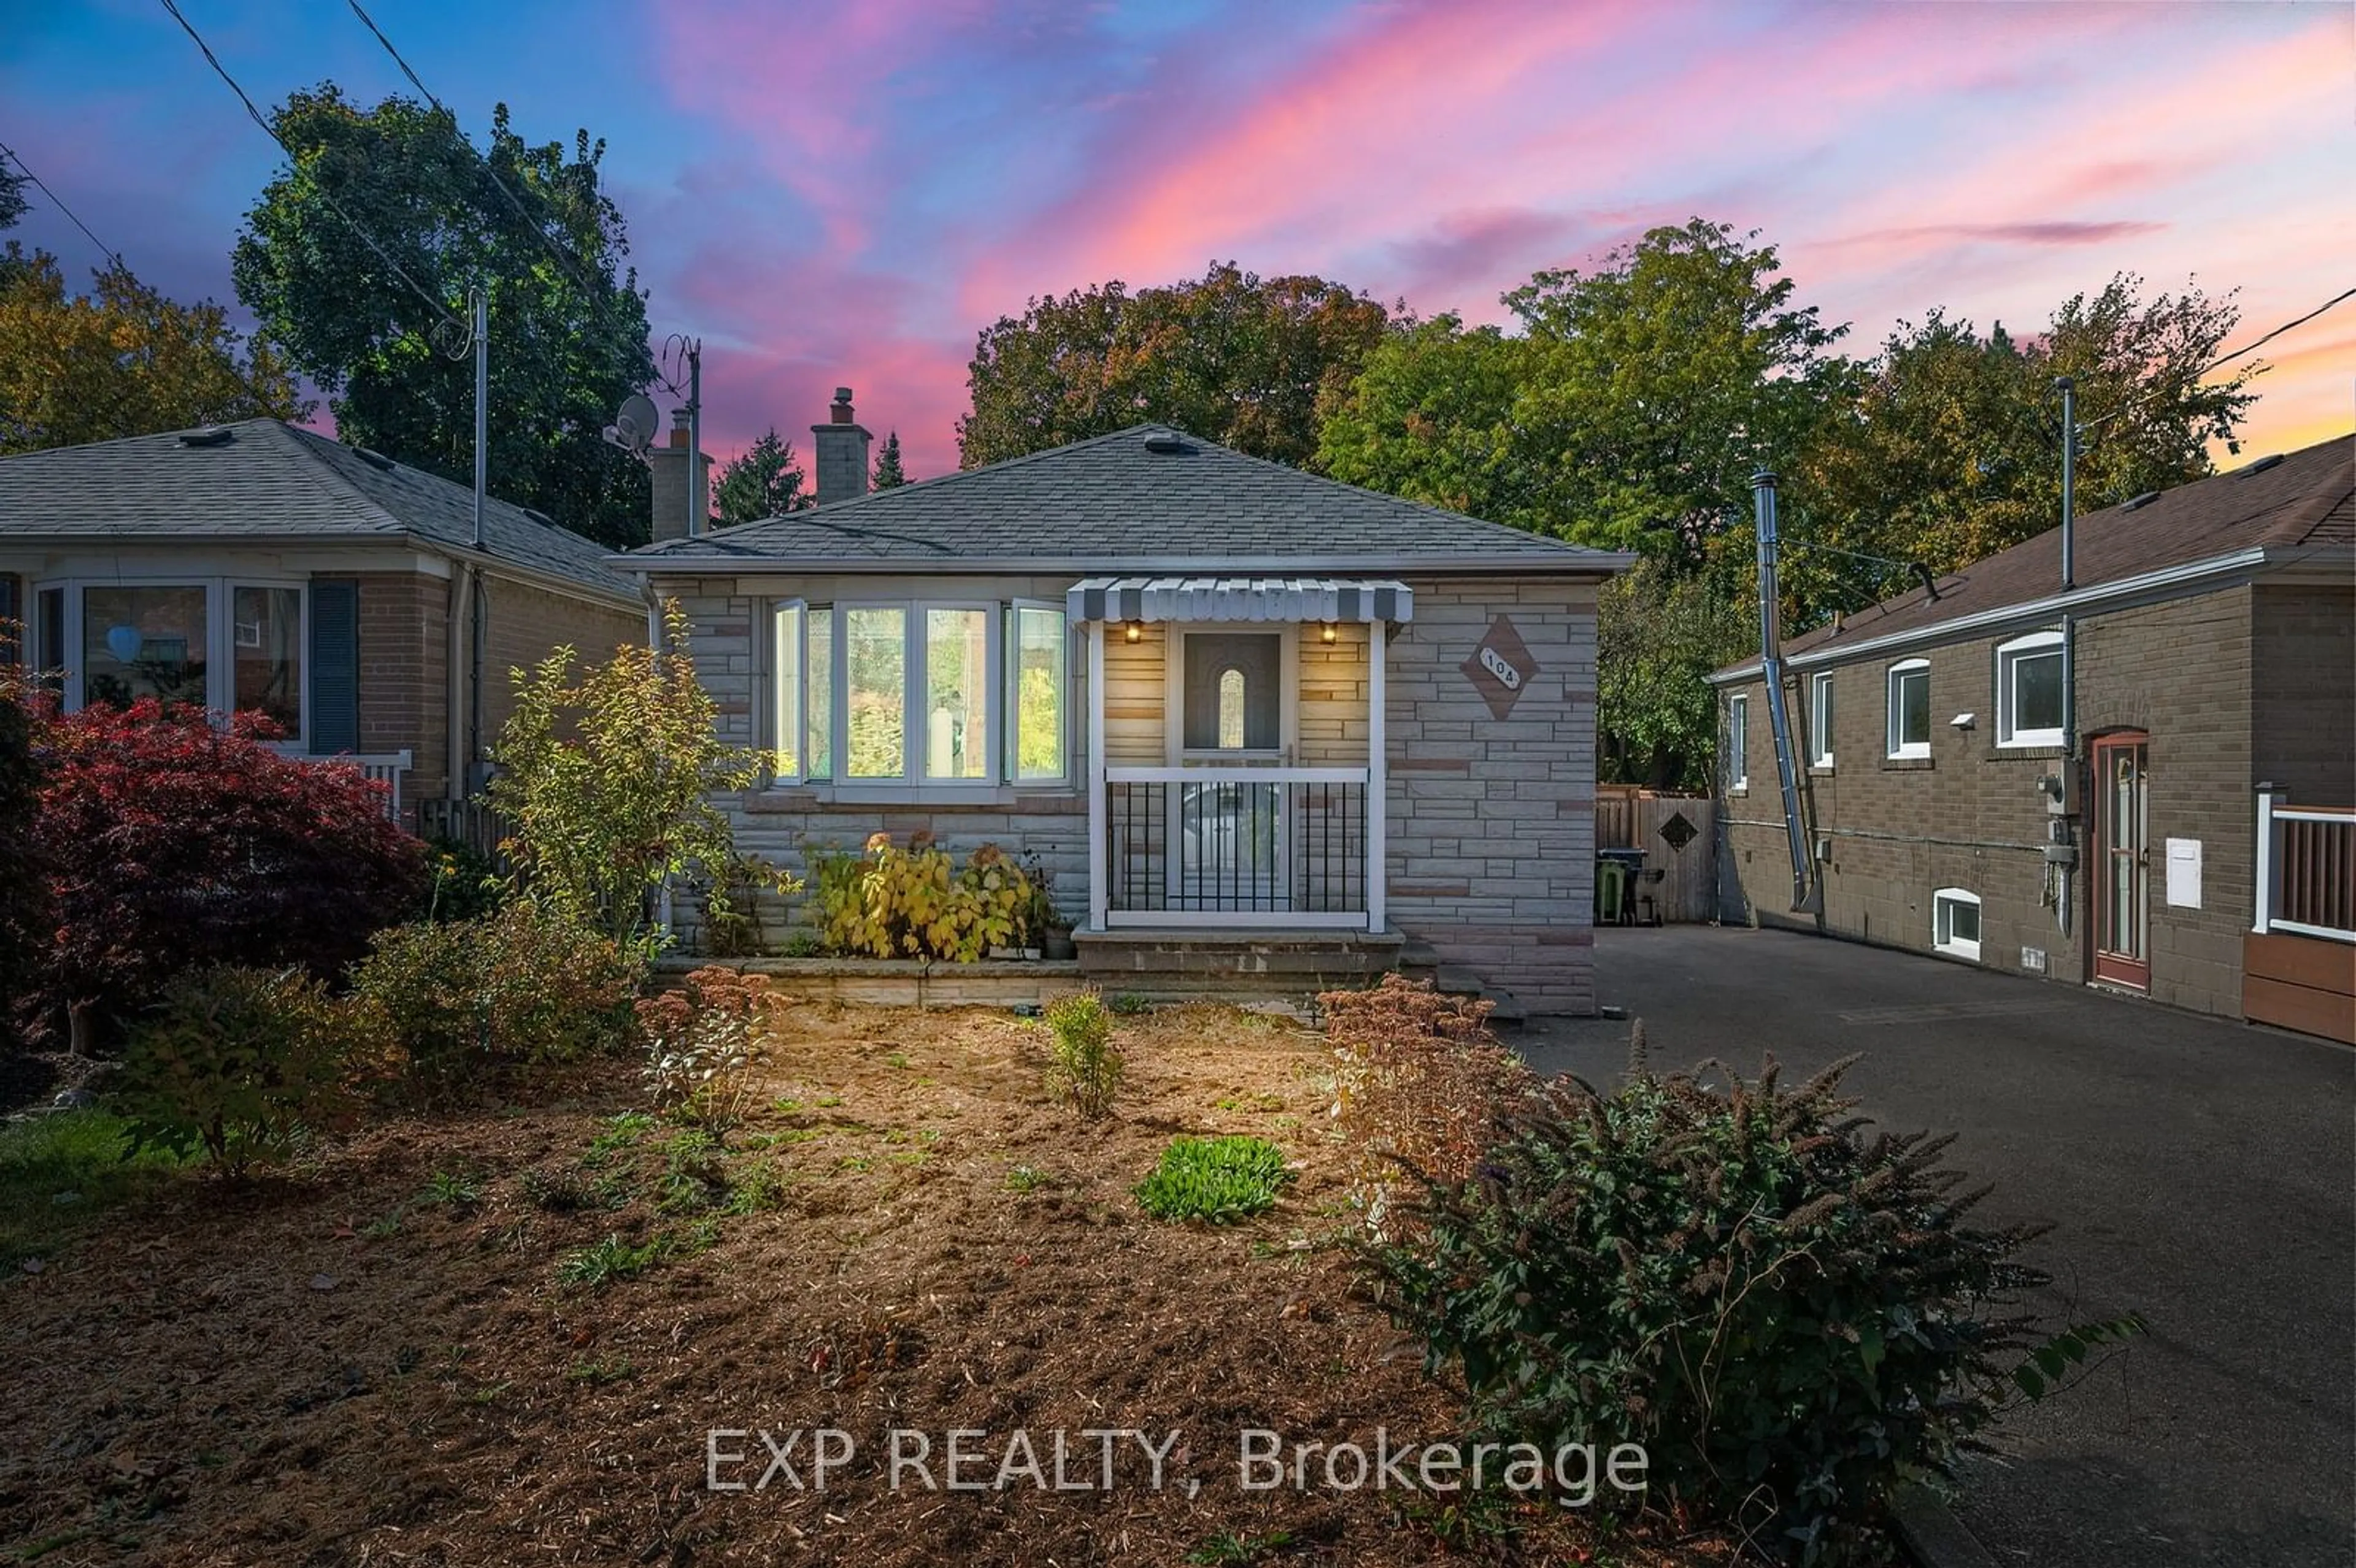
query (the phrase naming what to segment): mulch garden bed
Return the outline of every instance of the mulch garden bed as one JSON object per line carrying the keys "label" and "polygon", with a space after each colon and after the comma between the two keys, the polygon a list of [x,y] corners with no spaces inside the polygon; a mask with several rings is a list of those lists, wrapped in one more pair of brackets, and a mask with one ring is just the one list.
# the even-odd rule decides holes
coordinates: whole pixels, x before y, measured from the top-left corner
{"label": "mulch garden bed", "polygon": [[[763,1064],[757,1110],[717,1154],[665,1152],[674,1128],[613,1119],[643,1104],[635,1072],[621,1063],[581,1075],[536,1104],[382,1124],[292,1173],[234,1189],[193,1174],[0,1287],[7,1397],[0,1402],[0,1551],[56,1564],[935,1563],[1323,1563],[1380,1568],[1507,1551],[1427,1494],[1329,1488],[1312,1458],[1308,1489],[1242,1490],[1236,1464],[1243,1428],[1274,1429],[1288,1445],[1447,1440],[1459,1405],[1353,1285],[1344,1157],[1330,1133],[1323,1039],[1284,1020],[1202,1007],[1120,1020],[1131,1076],[1111,1120],[1084,1125],[1047,1098],[1043,1026],[993,1012],[928,1013],[808,1006],[787,1011]],[[1128,1191],[1177,1133],[1269,1136],[1301,1167],[1275,1211],[1237,1226],[1164,1225],[1143,1215]],[[1068,1434],[1066,1480],[1100,1481],[1104,1429],[1134,1429],[1169,1445],[1158,1490],[1141,1445],[1118,1441],[1111,1489],[928,1491],[913,1468],[889,1485],[889,1431],[926,1433],[937,1485],[952,1428],[984,1432],[967,1477],[995,1478],[1015,1429],[1030,1434],[1051,1485],[1054,1433]],[[1711,1543],[1620,1534],[1600,1548],[1582,1515],[1535,1502],[1512,1518],[1515,1560],[1665,1566],[1726,1560]],[[711,1430],[803,1434],[790,1458],[805,1488],[707,1489]],[[856,1454],[815,1491],[808,1459],[819,1427],[848,1432]],[[722,1440],[722,1480],[755,1481],[769,1456],[755,1435]],[[567,1282],[608,1236],[607,1257],[653,1259],[633,1277]]]}

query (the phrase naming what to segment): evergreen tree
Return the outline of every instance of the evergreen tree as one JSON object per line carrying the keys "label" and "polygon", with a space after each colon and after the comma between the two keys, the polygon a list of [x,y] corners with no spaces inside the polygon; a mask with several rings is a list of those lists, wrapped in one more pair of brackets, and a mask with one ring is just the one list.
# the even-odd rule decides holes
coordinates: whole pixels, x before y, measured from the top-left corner
{"label": "evergreen tree", "polygon": [[772,517],[813,505],[814,497],[807,491],[807,476],[787,443],[773,426],[737,458],[723,467],[712,493],[718,526],[728,527]]}
{"label": "evergreen tree", "polygon": [[871,485],[872,490],[880,491],[900,486],[909,482],[904,468],[896,430],[887,433],[887,439],[874,465]]}

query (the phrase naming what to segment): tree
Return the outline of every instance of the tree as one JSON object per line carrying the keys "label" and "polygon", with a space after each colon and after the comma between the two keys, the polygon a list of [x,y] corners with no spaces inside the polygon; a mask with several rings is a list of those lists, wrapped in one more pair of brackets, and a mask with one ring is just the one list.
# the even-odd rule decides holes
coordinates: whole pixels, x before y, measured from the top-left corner
{"label": "tree", "polygon": [[300,421],[312,411],[283,357],[265,338],[245,341],[229,325],[222,307],[209,301],[182,306],[141,283],[118,261],[97,272],[89,295],[70,294],[57,259],[43,251],[26,252],[13,240],[0,262],[0,455],[264,416]]}
{"label": "tree", "polygon": [[[644,297],[622,264],[628,247],[622,212],[597,185],[604,144],[578,132],[569,160],[560,144],[529,144],[512,130],[505,105],[495,109],[487,153],[477,153],[450,114],[396,95],[363,111],[331,82],[292,96],[272,123],[294,155],[263,189],[233,251],[236,293],[325,391],[344,438],[463,484],[473,470],[473,368],[460,348],[469,288],[485,289],[489,311],[489,485],[498,494],[616,547],[643,542],[649,533],[649,481],[645,466],[601,439],[618,401],[653,381]],[[371,238],[417,287],[413,289],[370,248]]]}
{"label": "tree", "polygon": [[897,487],[909,482],[904,469],[900,444],[895,430],[890,432],[874,465],[871,485],[872,490],[880,491]]}
{"label": "tree", "polygon": [[1132,293],[1118,280],[1056,298],[1033,299],[1021,318],[1003,317],[980,334],[969,374],[973,410],[958,423],[961,467],[969,468],[1156,421],[1264,458],[1305,467],[1316,458],[1319,402],[1342,394],[1387,329],[1390,315],[1381,304],[1311,274],[1262,279],[1228,262],[1212,262],[1202,277]]}
{"label": "tree", "polygon": [[718,526],[727,527],[773,517],[811,506],[815,498],[807,491],[807,477],[791,447],[773,426],[740,455],[723,466],[714,486],[712,497]]}
{"label": "tree", "polygon": [[[16,1011],[38,980],[43,945],[54,926],[44,865],[37,851],[39,802],[44,774],[33,751],[34,720],[31,694],[20,671],[6,662],[0,662],[0,1054],[17,1042]],[[19,633],[13,623],[0,623],[0,643],[11,643]],[[10,651],[0,646],[0,660]]]}
{"label": "tree", "polygon": [[668,882],[699,873],[709,881],[706,915],[726,915],[734,839],[728,817],[712,796],[746,788],[761,774],[758,756],[725,744],[717,734],[715,701],[696,677],[686,614],[674,600],[664,605],[665,637],[657,648],[620,646],[611,660],[573,679],[574,650],[560,646],[531,671],[515,670],[516,703],[493,752],[499,770],[489,789],[489,801],[515,825],[514,861],[520,890],[546,912],[650,955],[662,938],[652,927],[648,904]]}
{"label": "tree", "polygon": [[1847,328],[1822,325],[1814,307],[1795,308],[1774,247],[1699,218],[1610,252],[1594,272],[1545,271],[1502,297],[1521,327],[1517,335],[1463,329],[1452,316],[1386,338],[1346,394],[1333,400],[1320,439],[1319,462],[1332,475],[1591,545],[1642,549],[1696,569],[1708,560],[1710,539],[1748,510],[1751,472],[1796,454],[1847,393],[1854,373],[1831,349]]}
{"label": "tree", "polygon": [[22,195],[24,176],[0,165],[0,231],[14,227],[27,209],[27,205]]}
{"label": "tree", "polygon": [[421,846],[385,817],[382,789],[354,770],[284,757],[263,742],[277,732],[266,719],[242,713],[220,729],[203,710],[142,700],[122,710],[100,704],[40,722],[33,745],[44,766],[34,852],[48,872],[54,923],[37,1003],[41,1022],[70,1017],[77,1043],[85,1043],[93,1025],[123,1019],[152,999],[174,976],[207,963],[306,967],[326,979],[365,953],[370,933],[415,909],[424,891]]}
{"label": "tree", "polygon": [[1710,574],[1674,575],[1662,562],[1648,560],[1605,585],[1599,598],[1597,641],[1599,774],[1607,782],[1705,792],[1710,789],[1717,739],[1716,699],[1706,679],[1712,671],[1756,651],[1755,623],[1748,605],[1732,598]]}
{"label": "tree", "polygon": [[2060,404],[2054,377],[2073,378],[2082,434],[2077,507],[2085,512],[2208,475],[2212,443],[2231,448],[2254,396],[2245,386],[2264,367],[2253,363],[2213,383],[2200,378],[2239,318],[2230,299],[2211,300],[2198,289],[2141,300],[2139,278],[2120,273],[2096,295],[2075,294],[2057,308],[2042,334],[2017,340],[1998,324],[1985,336],[1937,309],[1893,332],[1870,367],[1858,399],[1784,480],[1794,547],[1784,579],[1796,624],[1870,602],[1903,585],[1907,568],[1859,560],[1871,555],[1944,574],[2056,527],[2060,517]]}

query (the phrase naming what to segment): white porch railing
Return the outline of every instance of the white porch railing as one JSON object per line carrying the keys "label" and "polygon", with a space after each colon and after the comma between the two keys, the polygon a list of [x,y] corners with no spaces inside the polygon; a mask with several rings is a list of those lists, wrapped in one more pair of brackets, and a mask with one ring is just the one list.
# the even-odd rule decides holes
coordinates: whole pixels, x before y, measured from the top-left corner
{"label": "white porch railing", "polygon": [[2309,807],[2286,805],[2283,792],[2263,789],[2257,794],[2254,933],[2280,932],[2356,944],[2356,807]]}
{"label": "white porch railing", "polygon": [[373,754],[340,753],[330,755],[313,755],[290,747],[273,748],[290,759],[317,765],[345,765],[358,768],[365,777],[388,786],[384,803],[385,816],[398,825],[402,820],[402,776],[412,768],[412,752],[406,748],[396,752]]}

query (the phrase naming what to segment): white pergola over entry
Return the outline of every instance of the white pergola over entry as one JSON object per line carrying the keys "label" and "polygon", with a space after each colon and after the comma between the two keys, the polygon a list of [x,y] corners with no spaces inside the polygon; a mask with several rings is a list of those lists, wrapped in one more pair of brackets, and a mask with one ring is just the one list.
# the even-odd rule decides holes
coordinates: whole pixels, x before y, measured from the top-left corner
{"label": "white pergola over entry", "polygon": [[[1413,592],[1399,581],[1263,577],[1134,577],[1087,579],[1067,591],[1066,613],[1088,644],[1089,923],[1091,927],[1319,928],[1381,933],[1385,928],[1385,696],[1387,624],[1412,620]],[[1368,624],[1366,763],[1364,767],[1295,767],[1288,759],[1237,752],[1232,761],[1194,756],[1167,767],[1108,766],[1106,756],[1106,642],[1113,624],[1156,622],[1199,625],[1355,623]]]}

